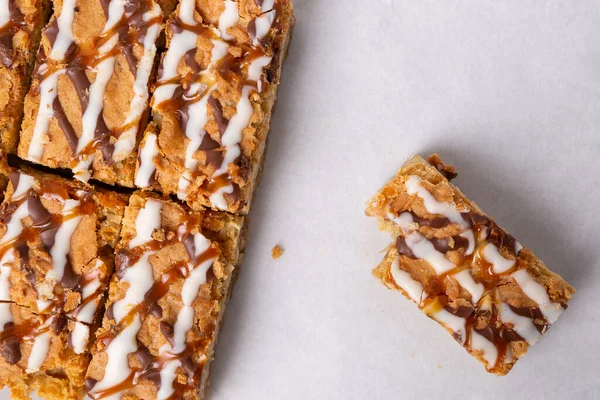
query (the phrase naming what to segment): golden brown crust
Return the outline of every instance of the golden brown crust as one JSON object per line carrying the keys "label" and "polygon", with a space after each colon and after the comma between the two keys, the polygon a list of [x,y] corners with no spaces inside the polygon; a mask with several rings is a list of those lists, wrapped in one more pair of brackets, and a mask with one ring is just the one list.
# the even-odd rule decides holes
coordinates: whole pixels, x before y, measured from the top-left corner
{"label": "golden brown crust", "polygon": [[[31,170],[27,169],[21,171],[12,171],[5,198],[1,206],[0,237],[1,243],[11,221],[15,223],[17,209],[27,202],[27,211],[22,218],[23,228],[14,240],[1,244],[3,255],[14,247],[14,265],[9,274],[10,292],[10,300],[27,307],[36,312],[73,312],[82,302],[81,291],[84,283],[93,276],[106,286],[113,268],[112,248],[116,243],[127,198],[125,195],[108,192],[100,189],[95,190],[76,181],[69,182],[65,179]],[[52,253],[58,232],[63,225],[70,222],[62,215],[74,215],[78,219],[71,235],[57,240],[71,240],[65,260],[63,279],[57,283],[54,277],[55,269],[60,262],[53,258]],[[24,194],[14,197],[15,186],[29,177],[33,177],[33,186]],[[71,213],[62,214],[65,202],[78,202]],[[45,309],[39,309],[38,300],[47,300],[51,302]]]}
{"label": "golden brown crust", "polygon": [[[454,167],[444,164],[438,155],[430,157],[433,167],[418,155],[410,158],[387,184],[372,197],[367,206],[366,215],[377,217],[383,229],[391,231],[397,242],[389,247],[382,263],[373,270],[373,275],[389,288],[401,292],[449,330],[465,348],[482,362],[491,373],[505,375],[515,363],[558,317],[575,290],[557,274],[552,272],[528,249],[523,247],[511,236],[468,199],[445,177],[444,172],[456,176]],[[460,320],[449,327],[448,318],[438,316],[443,310],[464,319],[463,337],[456,330]],[[495,363],[491,361],[494,350],[484,340],[490,340],[499,354]],[[518,329],[512,324],[521,317],[527,317],[532,325],[522,321]],[[550,303],[538,303],[545,295]],[[441,212],[449,208],[456,210],[454,215],[451,211]],[[472,338],[473,332],[482,337]]]}
{"label": "golden brown crust", "polygon": [[[44,30],[31,88],[27,96],[18,154],[22,158],[51,168],[72,169],[84,180],[88,179],[87,172],[89,168],[93,178],[106,183],[132,187],[137,153],[137,145],[148,119],[147,101],[139,88],[135,90],[135,81],[149,67],[149,81],[153,80],[156,69],[153,44],[145,48],[142,39],[149,36],[152,29],[162,22],[160,10],[154,19],[143,22],[141,14],[150,12],[157,4],[150,0],[138,0],[129,3],[125,18],[112,29],[111,34],[102,34],[108,18],[100,0],[77,2],[72,25],[74,41],[63,59],[52,59],[52,50],[58,28],[57,18],[61,15],[63,1],[54,2],[56,13]],[[98,80],[99,66],[105,71],[111,71],[104,89],[98,89],[102,100],[100,115],[97,119],[83,123],[83,114],[94,105],[89,105],[92,85]],[[99,49],[106,47],[113,32],[122,37],[110,55],[115,53],[114,64],[100,62],[103,58]],[[43,81],[48,85],[55,76],[57,80],[55,91],[56,98],[51,105],[42,104],[44,96]],[[36,127],[40,107],[52,108],[52,115],[46,128],[41,128],[35,137]],[[91,138],[83,138],[84,126],[96,123]],[[172,1],[160,1],[163,11],[168,12],[173,6]],[[119,34],[121,24],[126,27],[125,34]],[[92,163],[88,167],[84,165],[86,161]],[[37,143],[44,143],[39,149]]]}
{"label": "golden brown crust", "polygon": [[[176,380],[187,384],[176,390],[184,398],[195,398],[197,391],[203,391],[221,316],[231,289],[232,277],[239,258],[242,242],[244,219],[230,214],[211,211],[192,212],[178,204],[152,193],[138,192],[132,195],[124,217],[121,238],[117,251],[117,272],[111,280],[108,303],[102,326],[97,333],[98,339],[94,345],[93,358],[86,375],[91,386],[91,396],[96,395],[93,387],[105,377],[109,356],[108,346],[121,335],[126,326],[114,312],[116,305],[125,298],[129,289],[137,283],[128,279],[127,270],[139,264],[135,260],[147,253],[153,281],[151,287],[145,287],[144,301],[132,314],[142,322],[135,336],[138,350],[128,355],[129,369],[138,371],[138,379],[135,385],[127,378],[122,387],[124,398],[137,399],[154,398],[162,383],[148,367],[165,368],[166,364],[159,355],[173,338],[173,328],[179,320],[184,304],[182,294],[184,285],[189,279],[191,272],[181,266],[189,265],[193,269],[201,267],[195,261],[191,261],[189,243],[198,243],[195,235],[200,234],[212,243],[199,257],[211,261],[206,280],[201,286],[191,305],[194,321],[189,331],[185,334],[187,350],[180,356],[187,369],[178,366]],[[139,236],[136,227],[137,218],[149,205],[149,201],[160,201],[159,227],[153,230],[149,244],[130,245]],[[189,235],[195,239],[190,242],[186,239]]]}
{"label": "golden brown crust", "polygon": [[[69,337],[73,331],[73,322],[68,320],[62,315],[52,315],[40,316],[33,313],[27,308],[12,304],[1,304],[4,320],[10,316],[10,322],[0,328],[0,344],[2,348],[2,354],[0,358],[0,387],[7,386],[11,389],[11,397],[19,399],[29,399],[29,391],[36,390],[41,397],[49,399],[75,399],[81,396],[83,387],[85,371],[89,362],[89,353],[81,354],[76,354],[69,345]],[[49,350],[45,354],[41,348],[34,350],[34,344],[37,340],[41,343],[47,340]],[[40,357],[43,362],[39,362],[39,366],[34,367],[36,357]],[[35,372],[26,370],[30,368],[36,368]]]}
{"label": "golden brown crust", "polygon": [[7,26],[0,28],[1,41],[0,46],[0,98],[0,147],[4,152],[12,153],[16,152],[23,111],[23,102],[31,81],[31,74],[35,59],[36,52],[40,39],[42,26],[46,23],[51,10],[50,0],[10,0],[8,4],[11,11],[11,21]]}
{"label": "golden brown crust", "polygon": [[[207,121],[204,127],[206,133],[202,143],[193,156],[197,164],[189,179],[191,183],[185,189],[185,199],[192,208],[198,210],[207,207],[243,214],[248,212],[264,157],[267,136],[283,63],[290,41],[294,21],[292,3],[288,0],[276,1],[277,16],[268,35],[258,47],[253,47],[252,39],[248,32],[248,24],[261,14],[260,9],[253,0],[239,2],[239,20],[226,31],[232,37],[228,42],[228,55],[211,76],[214,81],[207,108]],[[182,126],[180,113],[182,109],[187,109],[187,104],[179,104],[176,100],[153,105],[153,120],[156,125],[148,127],[145,136],[156,134],[158,156],[153,159],[156,169],[150,188],[168,194],[180,193],[180,178],[186,171],[186,147],[189,141]],[[223,160],[226,150],[221,137],[229,122],[237,112],[237,107],[243,97],[244,83],[248,78],[247,66],[258,49],[272,59],[261,81],[261,91],[251,91],[249,96],[252,112],[249,125],[243,128],[240,144],[241,153],[237,159],[226,166],[227,182],[212,178]],[[212,35],[225,4],[221,2],[208,2],[197,0],[195,20],[206,28],[200,34],[194,60],[200,70],[208,68],[211,63]],[[233,186],[232,192],[224,195],[227,208],[215,203],[211,196],[221,187],[228,184]],[[176,11],[167,24],[167,48],[171,44],[178,21]],[[194,75],[193,67],[186,62],[180,63],[177,69],[179,76]]]}

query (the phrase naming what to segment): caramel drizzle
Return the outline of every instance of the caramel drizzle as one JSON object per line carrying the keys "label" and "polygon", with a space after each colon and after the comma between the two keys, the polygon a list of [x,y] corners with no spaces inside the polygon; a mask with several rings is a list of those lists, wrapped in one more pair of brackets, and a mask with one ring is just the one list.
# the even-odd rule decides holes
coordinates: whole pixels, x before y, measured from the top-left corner
{"label": "caramel drizzle", "polygon": [[[439,275],[422,288],[426,298],[419,304],[419,308],[434,310],[443,308],[450,313],[465,320],[466,337],[463,343],[456,331],[453,335],[458,342],[470,352],[468,346],[473,331],[482,335],[496,347],[498,354],[494,365],[490,365],[487,369],[492,372],[497,371],[505,362],[510,342],[525,340],[516,332],[502,323],[497,306],[499,299],[495,289],[502,278],[511,274],[517,267],[517,263],[509,270],[499,274],[493,271],[493,265],[484,258],[481,252],[486,243],[491,243],[499,248],[503,248],[517,259],[516,240],[486,216],[474,212],[462,213],[463,218],[469,223],[474,232],[475,242],[475,249],[471,255],[467,256],[463,253],[456,267]],[[448,305],[448,296],[444,279],[466,269],[471,271],[475,282],[483,284],[485,289],[479,303],[483,301],[487,295],[492,297],[491,310],[480,309],[479,304],[474,304],[473,308],[461,306],[456,309]],[[523,307],[519,308],[508,305],[514,313],[531,319],[538,331],[542,334],[548,329],[549,325],[538,307]],[[449,247],[449,239],[427,238],[439,252],[444,253],[467,248],[468,244],[462,236],[452,236],[454,247]],[[421,218],[410,212],[416,222],[421,226],[426,226],[439,229],[449,226],[451,222],[445,217]],[[396,247],[400,255],[414,259],[418,259],[407,245],[402,235],[397,238]],[[389,270],[386,277],[389,282],[396,282]],[[486,321],[485,327],[476,328]],[[488,232],[484,238],[484,231]]]}
{"label": "caramel drizzle", "polygon": [[10,17],[9,22],[0,28],[0,62],[5,66],[10,68],[13,64],[14,60],[13,37],[20,29],[25,29],[27,25],[25,18],[16,4],[16,0],[8,0],[8,9]]}
{"label": "caramel drizzle", "polygon": [[[134,54],[133,49],[136,43],[142,44],[148,29],[153,25],[162,23],[162,16],[157,16],[145,22],[143,15],[152,9],[153,2],[147,0],[125,2],[125,9],[120,21],[109,30],[85,43],[78,46],[73,42],[66,54],[66,60],[61,60],[58,64],[66,64],[66,73],[75,88],[82,110],[82,116],[87,108],[91,83],[87,77],[86,70],[94,71],[100,62],[108,58],[123,54],[127,61],[131,73],[135,76],[137,69],[137,59]],[[57,95],[53,104],[53,112],[69,144],[72,154],[71,167],[75,167],[81,157],[87,158],[100,149],[105,164],[112,165],[112,156],[115,146],[110,142],[111,137],[118,138],[121,134],[137,124],[139,130],[142,119],[124,125],[112,130],[107,127],[102,111],[98,116],[93,140],[77,154],[79,139],[71,123],[67,117]],[[44,32],[53,47],[59,30],[57,19],[53,19]],[[99,49],[109,41],[114,35],[118,36],[117,44],[108,52],[100,53]],[[40,67],[45,64],[39,62],[36,72],[42,81],[55,69],[49,67],[40,72]],[[102,0],[102,5],[106,18],[108,18],[108,2]],[[49,63],[54,62],[42,54],[40,59]]]}
{"label": "caramel drizzle", "polygon": [[[121,248],[117,253],[116,261],[117,276],[120,280],[128,267],[134,265],[148,252],[154,253],[165,247],[178,243],[183,244],[190,259],[188,263],[175,263],[167,271],[163,272],[159,280],[155,281],[146,294],[143,301],[131,308],[125,317],[111,329],[96,337],[97,341],[102,342],[105,348],[139,316],[152,315],[162,318],[162,310],[158,303],[168,292],[171,285],[179,279],[185,280],[197,266],[208,260],[217,258],[220,253],[217,247],[213,245],[195,257],[194,233],[200,225],[200,221],[196,216],[188,215],[182,225],[174,232],[168,232],[164,241],[154,240],[131,249]],[[179,360],[188,378],[186,383],[182,384],[177,379],[173,383],[174,391],[169,399],[182,398],[182,394],[197,387],[206,358],[202,357],[195,363],[194,356],[207,353],[207,349],[212,339],[215,328],[213,325],[210,330],[204,334],[202,338],[190,341],[187,337],[185,348],[182,352],[176,354],[169,352],[155,356],[136,338],[138,351],[134,353],[142,365],[140,369],[133,369],[128,377],[119,384],[101,391],[91,393],[96,381],[90,378],[86,378],[86,386],[87,394],[93,399],[100,399],[124,392],[132,388],[143,379],[151,380],[160,390],[161,381],[160,372],[166,364],[175,360]],[[160,330],[172,345],[173,327],[165,321],[160,321]],[[205,284],[210,283],[214,277],[211,266],[208,271]],[[114,303],[107,308],[106,317],[114,320],[112,309]]]}
{"label": "caramel drizzle", "polygon": [[[22,354],[20,348],[21,343],[33,341],[38,336],[51,330],[58,334],[65,328],[67,322],[63,314],[56,314],[44,315],[40,314],[38,315],[33,315],[32,318],[17,324],[10,322],[6,323],[4,327],[0,328],[0,353],[9,364],[16,365],[22,358]],[[49,319],[52,319],[49,324],[48,321]]]}
{"label": "caramel drizzle", "polygon": [[[163,102],[153,108],[177,116],[179,122],[179,134],[185,137],[188,119],[188,110],[191,104],[201,100],[210,92],[210,88],[217,83],[214,79],[207,79],[205,73],[195,59],[196,48],[185,53],[184,60],[190,71],[183,76],[179,75],[167,80],[160,80],[157,86],[173,84],[179,85],[170,99]],[[211,39],[219,39],[231,45],[242,49],[242,56],[238,58],[229,53],[225,57],[214,64],[214,72],[230,82],[237,82],[240,94],[244,86],[252,86],[254,91],[258,91],[260,83],[246,78],[240,79],[239,76],[243,76],[243,69],[249,65],[254,60],[265,55],[264,45],[268,40],[262,40],[260,48],[256,48],[252,44],[238,43],[233,40],[226,40],[212,31],[211,27],[200,24],[194,26],[186,24],[178,17],[169,26],[173,33],[178,33],[186,30]],[[218,127],[219,132],[219,141],[214,140],[205,130],[201,143],[196,150],[204,152],[205,158],[205,166],[212,166],[212,175],[222,164],[226,150],[220,141],[221,137],[227,128],[229,121],[224,115],[222,105],[218,99],[210,94],[208,100],[213,118]],[[191,183],[201,178],[201,188],[209,193],[215,193],[220,189],[229,185],[233,188],[232,192],[223,194],[230,206],[241,198],[241,193],[239,184],[233,181],[231,169],[217,176],[206,176],[207,171],[202,171],[197,166],[196,170],[188,171]],[[234,168],[241,180],[246,180],[247,170],[251,162],[241,151],[239,156],[231,163],[239,168]],[[183,88],[188,88],[193,82],[200,82],[203,86],[203,90],[191,98],[186,96]],[[275,27],[281,13],[281,2],[276,0],[273,8],[262,13],[258,16],[275,11],[276,18],[271,29]],[[255,28],[255,18],[248,25],[248,34],[252,40],[256,35]],[[260,7],[263,1],[255,4]],[[159,70],[159,76],[163,74]]]}
{"label": "caramel drizzle", "polygon": [[[41,185],[40,194],[32,188],[18,198],[5,201],[0,207],[0,221],[6,225],[10,220],[14,211],[24,202],[28,202],[29,215],[34,223],[30,226],[23,226],[23,230],[14,238],[0,245],[0,259],[9,250],[14,249],[18,254],[21,261],[20,268],[29,280],[32,288],[37,293],[36,284],[38,279],[35,270],[29,266],[29,243],[40,238],[47,253],[53,247],[57,231],[63,223],[77,217],[95,214],[95,206],[89,192],[78,193],[79,205],[65,214],[51,214],[43,207],[40,197],[58,198],[64,201],[71,197],[64,187],[54,182],[44,181]],[[54,290],[54,298],[48,308],[38,312],[44,312],[48,310],[61,310],[66,301],[67,289],[80,292],[89,277],[77,275],[73,270],[69,258],[67,256],[63,277],[57,284],[61,287]],[[9,175],[13,190],[17,188],[20,176],[19,172],[14,171]]]}

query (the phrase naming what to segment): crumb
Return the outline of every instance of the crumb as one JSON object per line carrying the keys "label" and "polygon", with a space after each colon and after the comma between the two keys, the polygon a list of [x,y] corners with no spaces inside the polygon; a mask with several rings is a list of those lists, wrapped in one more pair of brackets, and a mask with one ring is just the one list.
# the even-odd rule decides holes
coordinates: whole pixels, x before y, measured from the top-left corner
{"label": "crumb", "polygon": [[416,355],[415,354],[414,352],[410,354],[411,359],[412,358]]}
{"label": "crumb", "polygon": [[284,251],[285,250],[278,245],[276,245],[272,248],[271,252],[272,258],[275,260],[279,258],[283,255]]}
{"label": "crumb", "polygon": [[442,366],[440,365],[436,366],[439,368],[437,369],[442,369]]}

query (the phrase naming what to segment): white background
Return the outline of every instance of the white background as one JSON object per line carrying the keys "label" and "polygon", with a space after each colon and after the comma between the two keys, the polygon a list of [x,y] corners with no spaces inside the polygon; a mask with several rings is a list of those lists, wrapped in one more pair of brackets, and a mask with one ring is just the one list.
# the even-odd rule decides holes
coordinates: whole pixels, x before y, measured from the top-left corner
{"label": "white background", "polygon": [[[217,350],[211,386],[210,400],[315,399],[600,399],[599,235],[600,219],[600,6],[595,1],[503,1],[295,0],[297,23],[280,90],[262,183],[253,208],[249,242],[243,267],[233,294]],[[369,275],[390,240],[363,212],[366,200],[415,152],[425,156],[435,151],[458,169],[457,186],[578,290],[563,317],[506,377],[491,376],[446,333],[399,293],[389,291]],[[270,249],[280,243],[286,251],[278,261],[271,260]]]}

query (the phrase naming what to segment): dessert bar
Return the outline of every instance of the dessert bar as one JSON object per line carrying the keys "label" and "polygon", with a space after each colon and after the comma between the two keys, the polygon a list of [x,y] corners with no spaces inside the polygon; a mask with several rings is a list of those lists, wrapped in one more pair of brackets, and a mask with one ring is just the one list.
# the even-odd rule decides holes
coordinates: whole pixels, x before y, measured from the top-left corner
{"label": "dessert bar", "polygon": [[40,397],[53,400],[75,399],[82,398],[85,372],[90,359],[89,349],[90,344],[84,340],[81,331],[86,329],[90,330],[90,326],[74,320],[63,314],[35,314],[28,308],[9,302],[0,302],[0,387],[7,385],[11,390],[11,398],[15,400],[28,399],[30,391],[35,390]]}
{"label": "dessert bar", "polygon": [[37,314],[65,313],[74,320],[91,323],[107,286],[113,267],[113,248],[118,238],[121,220],[126,203],[126,196],[91,188],[76,181],[70,182],[61,178],[32,171],[15,171],[11,172],[4,201],[0,207],[0,301],[13,302],[21,306],[25,306]]}
{"label": "dessert bar", "polygon": [[31,81],[31,74],[40,38],[42,28],[47,21],[51,8],[49,0],[5,0],[0,5],[0,89],[0,141],[0,147],[3,151],[12,153],[16,151],[23,112],[23,102]]}
{"label": "dessert bar", "polygon": [[139,153],[135,183],[137,187],[154,189],[186,201],[195,210],[203,206],[243,214],[247,213],[262,165],[273,106],[275,101],[283,59],[286,54],[294,21],[292,5],[289,0],[182,0],[177,9],[168,20],[166,29],[167,50],[162,58],[155,90],[151,102],[153,122],[146,131]]}
{"label": "dessert bar", "polygon": [[241,259],[240,252],[245,243],[244,217],[208,210],[191,213],[178,204],[154,194],[140,192],[132,195],[124,217],[121,239],[116,249],[116,271],[110,283],[109,296],[102,326],[97,332],[92,361],[87,372],[86,384],[87,394],[91,399],[112,398],[143,399],[204,398],[215,341],[234,277]]}
{"label": "dessert bar", "polygon": [[437,155],[433,155],[428,162],[418,156],[411,157],[397,173],[369,202],[366,213],[379,219],[383,227],[393,233],[396,242],[389,247],[382,263],[373,270],[373,275],[389,288],[400,292],[416,303],[421,310],[448,330],[464,348],[486,366],[488,371],[498,375],[505,375],[531,346],[536,343],[566,308],[574,289],[558,275],[552,272],[527,248],[523,246],[460,192],[449,180],[456,176],[454,168],[443,163]]}
{"label": "dessert bar", "polygon": [[[24,117],[18,150],[19,157],[48,167],[72,170],[78,179],[86,181],[91,177],[106,183],[132,187],[137,154],[138,138],[143,131],[148,118],[149,83],[153,76],[157,48],[156,43],[162,28],[163,13],[160,6],[152,0],[64,0],[55,2],[55,13],[43,32],[30,90],[26,98]],[[172,7],[172,1],[163,4],[164,8]]]}

